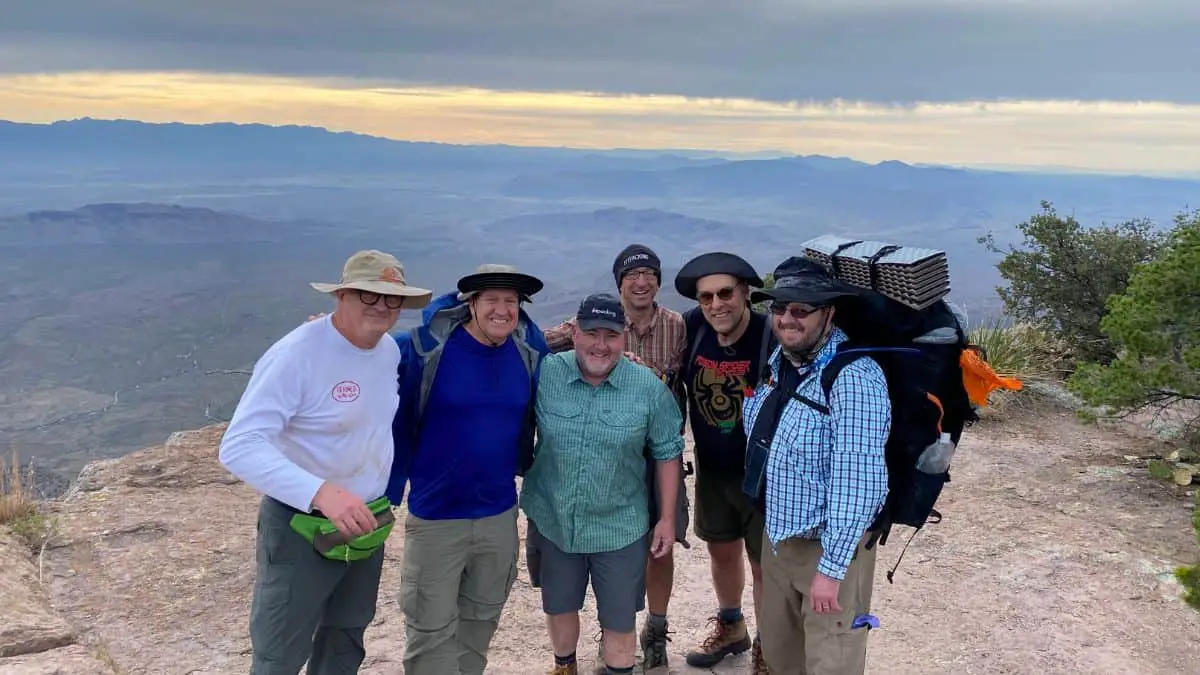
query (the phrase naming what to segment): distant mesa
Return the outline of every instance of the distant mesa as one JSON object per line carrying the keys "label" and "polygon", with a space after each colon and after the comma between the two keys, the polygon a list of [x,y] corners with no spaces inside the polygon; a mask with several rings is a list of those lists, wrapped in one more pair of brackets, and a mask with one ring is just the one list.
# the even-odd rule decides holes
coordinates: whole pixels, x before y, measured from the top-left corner
{"label": "distant mesa", "polygon": [[142,202],[138,203],[106,203],[88,204],[72,210],[39,210],[29,212],[26,216],[29,222],[84,220],[119,222],[133,218],[146,219],[177,219],[200,218],[211,219],[221,214],[211,209],[200,207],[188,207],[179,205]]}

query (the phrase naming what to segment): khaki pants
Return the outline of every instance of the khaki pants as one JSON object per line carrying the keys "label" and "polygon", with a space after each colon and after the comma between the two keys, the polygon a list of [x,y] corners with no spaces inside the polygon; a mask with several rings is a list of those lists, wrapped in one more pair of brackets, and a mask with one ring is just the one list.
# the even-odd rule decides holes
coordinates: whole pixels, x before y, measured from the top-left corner
{"label": "khaki pants", "polygon": [[499,515],[473,520],[425,520],[409,514],[406,521],[401,603],[406,622],[406,645],[403,672],[413,675],[482,675],[487,665],[487,652],[517,573],[517,508],[513,508]]}
{"label": "khaki pants", "polygon": [[763,602],[759,619],[763,656],[772,673],[780,675],[862,675],[865,671],[868,628],[850,629],[855,616],[870,612],[877,547],[865,548],[866,537],[862,540],[839,588],[838,602],[844,612],[837,614],[817,614],[812,610],[809,592],[823,551],[819,541],[794,538],[780,542],[777,553],[772,553],[769,539],[764,535],[762,561],[764,583]]}

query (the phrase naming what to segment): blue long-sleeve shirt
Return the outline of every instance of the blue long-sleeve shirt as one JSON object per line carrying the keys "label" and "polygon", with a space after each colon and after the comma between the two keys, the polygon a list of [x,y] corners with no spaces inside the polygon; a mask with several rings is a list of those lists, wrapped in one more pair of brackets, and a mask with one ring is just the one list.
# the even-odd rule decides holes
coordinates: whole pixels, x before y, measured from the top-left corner
{"label": "blue long-sleeve shirt", "polygon": [[499,347],[485,346],[459,326],[449,337],[430,391],[408,474],[409,489],[408,506],[410,512],[423,519],[470,519],[494,516],[516,505],[517,444],[530,396],[529,375],[512,340]]}
{"label": "blue long-sleeve shirt", "polygon": [[[830,388],[828,416],[799,401],[789,399],[778,423],[767,464],[766,509],[766,531],[773,547],[791,537],[820,539],[823,551],[817,570],[835,580],[843,580],[860,540],[884,504],[889,489],[884,449],[891,427],[891,407],[885,376],[876,361],[862,357],[845,366]],[[745,428],[752,429],[762,405],[778,379],[780,352],[777,348],[770,360],[772,380],[759,386],[753,396],[744,400]],[[815,360],[818,368],[829,360],[847,336],[837,328]],[[814,401],[824,401],[819,376],[806,377],[796,392]]]}

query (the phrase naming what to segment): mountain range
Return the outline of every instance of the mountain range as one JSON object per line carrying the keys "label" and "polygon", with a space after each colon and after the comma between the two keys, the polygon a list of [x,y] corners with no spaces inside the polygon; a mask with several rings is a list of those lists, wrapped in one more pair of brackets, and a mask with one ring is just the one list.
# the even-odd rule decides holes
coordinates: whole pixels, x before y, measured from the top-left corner
{"label": "mountain range", "polygon": [[[976,240],[990,231],[1001,244],[1016,239],[1015,226],[1049,201],[1087,225],[1143,217],[1162,223],[1200,202],[1200,181],[1139,177],[998,172],[811,156],[748,159],[688,151],[589,150],[414,143],[315,128],[228,124],[194,125],[84,119],[46,124],[0,123],[0,353],[0,447],[36,459],[63,480],[92,458],[117,455],[161,441],[164,434],[229,416],[244,384],[244,372],[273,340],[330,303],[308,287],[308,281],[337,279],[344,258],[360,248],[380,248],[400,256],[412,281],[444,292],[481,262],[509,262],[544,278],[547,287],[529,308],[537,321],[550,324],[568,316],[584,293],[613,289],[611,265],[617,250],[634,241],[654,247],[664,260],[663,304],[680,310],[688,305],[672,289],[673,274],[689,257],[715,249],[735,251],[764,273],[810,238],[826,233],[945,250],[950,261],[952,297],[976,319],[997,312],[995,259]],[[404,314],[402,328],[417,318]]]}

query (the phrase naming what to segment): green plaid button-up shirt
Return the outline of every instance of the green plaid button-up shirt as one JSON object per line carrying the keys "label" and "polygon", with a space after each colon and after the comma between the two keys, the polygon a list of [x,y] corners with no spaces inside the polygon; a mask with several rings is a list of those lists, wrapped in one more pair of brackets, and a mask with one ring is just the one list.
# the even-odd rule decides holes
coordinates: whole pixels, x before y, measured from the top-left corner
{"label": "green plaid button-up shirt", "polygon": [[665,461],[680,457],[685,443],[679,432],[682,421],[678,405],[668,388],[653,372],[622,357],[605,382],[596,387],[582,379],[573,350],[546,356],[541,365],[536,406],[538,433],[535,461],[523,480],[520,503],[527,516],[535,523],[540,533],[565,553],[598,553],[618,550],[640,539],[649,529],[647,502],[645,449],[648,445],[655,459]]}

